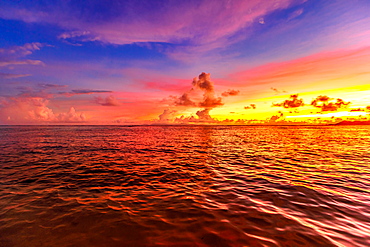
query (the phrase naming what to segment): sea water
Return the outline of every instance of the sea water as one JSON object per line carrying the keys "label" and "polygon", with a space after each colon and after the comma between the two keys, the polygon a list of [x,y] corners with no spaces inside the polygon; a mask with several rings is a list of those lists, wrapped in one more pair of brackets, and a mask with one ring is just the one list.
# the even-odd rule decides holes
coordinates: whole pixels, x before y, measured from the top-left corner
{"label": "sea water", "polygon": [[0,246],[370,246],[370,126],[0,126]]}

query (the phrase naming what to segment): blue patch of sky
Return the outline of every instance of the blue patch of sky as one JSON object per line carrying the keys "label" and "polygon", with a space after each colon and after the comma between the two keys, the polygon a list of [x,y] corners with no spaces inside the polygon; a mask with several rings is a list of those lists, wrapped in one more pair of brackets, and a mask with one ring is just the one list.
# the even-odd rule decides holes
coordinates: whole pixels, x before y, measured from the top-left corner
{"label": "blue patch of sky", "polygon": [[[250,36],[242,41],[237,43],[230,47],[225,54],[232,52],[239,54],[234,59],[244,60],[248,63],[256,65],[263,63],[292,59],[309,54],[315,50],[318,45],[316,39],[332,24],[328,21],[324,22],[321,18],[327,18],[320,15],[321,10],[325,8],[326,3],[315,1],[308,1],[302,4],[286,9],[273,12],[263,17],[263,23],[256,21],[251,28],[252,32]],[[298,16],[293,15],[302,9],[304,11]],[[307,21],[303,20],[306,18],[310,19]]]}

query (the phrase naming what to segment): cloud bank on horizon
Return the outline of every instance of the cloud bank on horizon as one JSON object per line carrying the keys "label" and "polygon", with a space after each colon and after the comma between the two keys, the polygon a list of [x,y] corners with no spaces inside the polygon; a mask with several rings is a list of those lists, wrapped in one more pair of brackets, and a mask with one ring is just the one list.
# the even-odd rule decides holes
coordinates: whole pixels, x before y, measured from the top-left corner
{"label": "cloud bank on horizon", "polygon": [[122,123],[227,123],[276,122],[289,117],[323,118],[335,113],[338,118],[368,118],[370,102],[370,30],[370,3],[365,0],[356,0],[350,3],[344,0],[294,0],[266,1],[262,0],[208,1],[132,1],[68,1],[56,0],[18,2],[5,0],[0,3],[0,30],[4,37],[0,41],[0,124],[85,123],[97,124]]}

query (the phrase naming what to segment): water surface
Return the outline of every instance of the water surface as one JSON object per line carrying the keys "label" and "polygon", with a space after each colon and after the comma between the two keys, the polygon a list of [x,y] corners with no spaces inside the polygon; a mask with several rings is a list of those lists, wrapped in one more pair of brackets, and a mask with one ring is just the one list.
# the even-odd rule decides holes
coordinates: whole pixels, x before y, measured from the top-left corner
{"label": "water surface", "polygon": [[0,131],[0,246],[370,246],[370,126],[295,126],[291,127],[211,126],[1,126]]}

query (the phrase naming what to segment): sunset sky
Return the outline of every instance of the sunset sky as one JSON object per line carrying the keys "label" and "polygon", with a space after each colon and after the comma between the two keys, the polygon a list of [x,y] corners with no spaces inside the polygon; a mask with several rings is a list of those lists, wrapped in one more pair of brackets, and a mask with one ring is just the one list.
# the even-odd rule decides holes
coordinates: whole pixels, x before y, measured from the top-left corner
{"label": "sunset sky", "polygon": [[231,124],[261,122],[300,121],[314,122],[318,119],[370,119],[370,0],[282,0],[182,1],[178,0],[160,1],[106,1],[102,0],[82,1],[49,0],[39,1],[26,1],[2,0],[0,5],[0,124],[95,124],[218,123]]}

